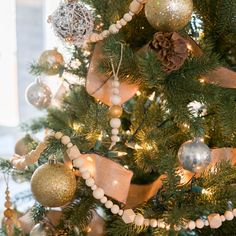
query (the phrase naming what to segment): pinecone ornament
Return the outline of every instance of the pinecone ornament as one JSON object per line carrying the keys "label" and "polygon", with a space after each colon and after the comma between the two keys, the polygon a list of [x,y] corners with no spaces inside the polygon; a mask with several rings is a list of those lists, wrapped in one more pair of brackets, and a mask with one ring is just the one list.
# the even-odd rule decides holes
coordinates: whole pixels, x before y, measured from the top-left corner
{"label": "pinecone ornament", "polygon": [[152,49],[156,52],[157,57],[162,63],[162,67],[165,72],[170,73],[173,71],[177,70],[181,67],[188,56],[188,52],[186,43],[184,38],[181,37],[178,33],[174,32],[157,32],[149,46]]}

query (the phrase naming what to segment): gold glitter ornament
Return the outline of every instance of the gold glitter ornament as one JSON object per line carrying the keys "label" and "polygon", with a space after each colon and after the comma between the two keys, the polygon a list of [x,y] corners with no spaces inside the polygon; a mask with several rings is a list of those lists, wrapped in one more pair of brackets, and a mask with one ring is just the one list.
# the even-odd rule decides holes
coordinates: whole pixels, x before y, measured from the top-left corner
{"label": "gold glitter ornament", "polygon": [[110,107],[109,111],[109,115],[113,118],[119,118],[122,114],[123,110],[122,112],[122,107],[118,105],[114,105]]}
{"label": "gold glitter ornament", "polygon": [[152,26],[156,29],[160,31],[166,32],[170,32],[177,31],[181,29],[185,26],[186,26],[189,21],[191,18],[192,13],[193,9],[193,4],[192,0],[148,0],[148,1],[145,6],[145,14],[147,19]]}
{"label": "gold glitter ornament", "polygon": [[61,69],[62,69],[64,62],[63,56],[56,50],[58,49],[55,49],[51,50],[47,50],[42,53],[40,57],[39,56],[38,64],[45,74],[50,75],[54,75],[59,74]]}
{"label": "gold glitter ornament", "polygon": [[39,167],[34,173],[31,179],[31,189],[34,196],[37,201],[41,204],[46,207],[58,207],[63,206],[70,202],[73,198],[76,190],[76,179],[74,174],[70,168],[65,165],[61,163],[56,163],[55,160],[50,160],[49,162]]}

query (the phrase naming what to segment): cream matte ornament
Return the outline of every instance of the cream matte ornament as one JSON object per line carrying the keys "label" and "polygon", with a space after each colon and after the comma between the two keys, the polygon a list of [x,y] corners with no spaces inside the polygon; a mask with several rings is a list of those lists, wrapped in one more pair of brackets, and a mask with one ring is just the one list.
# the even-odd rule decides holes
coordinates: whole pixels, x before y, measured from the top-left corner
{"label": "cream matte ornament", "polygon": [[52,23],[52,26],[55,33],[62,41],[71,44],[73,44],[79,47],[83,45],[87,37],[92,33],[94,26],[94,21],[93,16],[91,10],[88,9],[85,4],[80,3],[76,1],[70,1],[63,3],[63,1],[55,11],[49,18],[49,22]]}
{"label": "cream matte ornament", "polygon": [[167,32],[171,32],[180,30],[187,25],[188,22],[190,21],[193,9],[193,4],[192,0],[148,0],[148,1],[145,6],[145,14],[147,18],[147,19],[152,26],[159,31]]}
{"label": "cream matte ornament", "polygon": [[49,87],[45,84],[38,78],[35,82],[31,83],[27,88],[25,94],[26,101],[35,107],[40,110],[48,108],[51,103],[52,95],[52,93]]}
{"label": "cream matte ornament", "polygon": [[54,75],[59,74],[62,68],[63,68],[64,60],[63,56],[56,50],[58,49],[55,49],[51,50],[47,50],[43,52],[39,58],[38,63],[39,66],[43,72],[47,75]]}
{"label": "cream matte ornament", "polygon": [[55,160],[49,160],[49,162],[39,167],[34,173],[31,179],[31,189],[34,196],[37,201],[41,204],[46,207],[58,207],[63,206],[70,202],[73,198],[76,190],[76,179],[74,174],[70,168],[65,165],[61,163],[56,163]]}
{"label": "cream matte ornament", "polygon": [[195,138],[193,141],[191,140],[184,143],[180,148],[178,152],[178,158],[180,163],[183,167],[185,169],[195,173],[199,173],[205,170],[211,162],[211,152],[208,146],[201,141],[201,138]]}

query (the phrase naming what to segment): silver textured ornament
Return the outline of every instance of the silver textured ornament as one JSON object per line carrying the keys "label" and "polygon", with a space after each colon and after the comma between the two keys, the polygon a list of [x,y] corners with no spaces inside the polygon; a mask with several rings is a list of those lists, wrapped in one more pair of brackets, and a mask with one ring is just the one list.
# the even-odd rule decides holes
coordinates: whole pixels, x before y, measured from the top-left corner
{"label": "silver textured ornament", "polygon": [[189,21],[191,18],[192,13],[193,9],[193,4],[192,0],[148,0],[148,1],[145,6],[145,14],[147,19],[152,26],[156,29],[160,31],[166,32],[170,32],[177,31],[181,29],[185,26],[186,26]]}
{"label": "silver textured ornament", "polygon": [[48,108],[48,107],[51,103],[52,95],[52,93],[49,87],[43,83],[40,79],[36,79],[36,81],[30,84],[27,88],[25,94],[26,100],[32,105],[39,109],[43,109]]}
{"label": "silver textured ornament", "polygon": [[46,224],[41,224],[39,223],[35,225],[32,229],[30,233],[30,236],[47,236],[51,234],[48,234],[49,229],[48,226],[44,225]]}
{"label": "silver textured ornament", "polygon": [[76,1],[70,1],[62,3],[55,11],[49,18],[49,22],[52,23],[52,26],[55,33],[62,41],[68,43],[73,44],[79,47],[82,46],[88,36],[92,33],[94,26],[94,21],[93,16],[91,10],[88,9],[85,4],[80,3]]}
{"label": "silver textured ornament", "polygon": [[178,158],[180,163],[183,167],[185,169],[195,173],[199,173],[205,170],[211,162],[211,151],[208,146],[201,141],[201,138],[196,138],[192,141],[193,140],[188,141],[181,145],[181,146],[178,152]]}

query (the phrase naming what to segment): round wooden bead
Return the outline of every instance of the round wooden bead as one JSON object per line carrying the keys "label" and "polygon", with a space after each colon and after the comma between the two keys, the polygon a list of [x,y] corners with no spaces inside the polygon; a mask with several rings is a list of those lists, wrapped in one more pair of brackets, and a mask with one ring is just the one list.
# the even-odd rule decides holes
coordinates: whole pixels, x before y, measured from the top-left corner
{"label": "round wooden bead", "polygon": [[156,219],[151,219],[150,222],[150,226],[154,228],[157,227],[158,224]]}
{"label": "round wooden bead", "polygon": [[105,30],[101,33],[104,38],[108,37],[110,33],[108,30]]}
{"label": "round wooden bead", "polygon": [[104,197],[100,199],[100,202],[104,204],[107,202],[107,197],[105,195]]}
{"label": "round wooden bead", "polygon": [[54,136],[57,140],[62,139],[60,138],[64,135],[60,132],[56,132]]}
{"label": "round wooden bead", "polygon": [[120,22],[122,26],[125,26],[127,23],[128,22],[123,19],[121,19]]}
{"label": "round wooden bead", "polygon": [[110,99],[111,103],[115,105],[119,105],[121,101],[121,97],[118,95],[114,95],[116,94],[112,95]]}
{"label": "round wooden bead", "polygon": [[224,215],[221,215],[221,219],[223,223],[226,219]]}
{"label": "round wooden bead", "polygon": [[116,135],[120,132],[119,131],[116,127],[115,129],[112,129],[111,133],[113,134],[111,135]]}
{"label": "round wooden bead", "polygon": [[143,215],[139,214],[138,213],[135,217],[134,222],[137,226],[143,226],[144,222],[144,218]]}
{"label": "round wooden bead", "polygon": [[12,202],[9,201],[5,202],[4,206],[7,208],[10,208],[12,204],[10,203]]}
{"label": "round wooden bead", "polygon": [[116,24],[116,28],[120,30],[122,27],[121,23],[119,22],[121,21],[117,21]]}
{"label": "round wooden bead", "polygon": [[119,141],[119,137],[117,136],[113,136],[115,135],[111,136],[111,137],[112,142],[116,142],[115,143]]}
{"label": "round wooden bead", "polygon": [[224,214],[226,220],[229,221],[233,220],[234,216],[232,212],[233,211],[226,211]]}
{"label": "round wooden bead", "polygon": [[111,26],[110,24],[109,31],[111,34],[115,34],[119,32],[119,28],[118,30],[115,24],[112,24]]}
{"label": "round wooden bead", "polygon": [[118,205],[114,204],[111,208],[111,212],[114,214],[118,214],[118,213],[120,209]]}
{"label": "round wooden bead", "polygon": [[236,218],[236,207],[234,210],[233,208],[233,213]]}
{"label": "round wooden bead", "polygon": [[201,219],[197,219],[195,223],[197,228],[202,229],[204,226],[204,221]]}
{"label": "round wooden bead", "polygon": [[14,217],[13,216],[14,213],[13,210],[9,209],[6,209],[4,212],[4,216],[8,218]]}
{"label": "round wooden bead", "polygon": [[94,179],[90,177],[91,178],[86,179],[86,182],[85,182],[87,186],[91,187],[95,184],[95,180]]}
{"label": "round wooden bead", "polygon": [[113,202],[109,200],[105,203],[105,207],[109,209],[112,208],[113,204]]}
{"label": "round wooden bead", "polygon": [[215,229],[219,228],[222,224],[222,221],[220,215],[216,213],[212,213],[214,214],[210,214],[208,217],[208,221],[209,221],[210,228]]}
{"label": "round wooden bead", "polygon": [[112,94],[119,95],[120,93],[120,92],[119,88],[113,88],[112,90]]}
{"label": "round wooden bead", "polygon": [[92,186],[91,187],[91,188],[93,191],[97,189],[97,187],[98,186],[94,185]]}
{"label": "round wooden bead", "polygon": [[122,106],[114,105],[110,107],[109,111],[109,115],[113,118],[118,118],[122,115],[123,111],[121,107]]}
{"label": "round wooden bead", "polygon": [[67,148],[70,148],[74,145],[72,143],[68,143],[67,146]]}
{"label": "round wooden bead", "polygon": [[97,42],[99,37],[100,36],[96,33],[92,33],[89,38],[90,41],[93,42]]}
{"label": "round wooden bead", "polygon": [[93,191],[93,195],[95,199],[99,199],[103,198],[104,194],[105,194],[103,189],[102,188],[98,188]]}
{"label": "round wooden bead", "polygon": [[188,224],[188,228],[191,230],[195,229],[196,225],[194,221],[190,221]]}
{"label": "round wooden bead", "polygon": [[205,220],[204,223],[205,226],[209,226],[209,221],[207,220]]}
{"label": "round wooden bead", "polygon": [[85,167],[83,166],[79,168],[79,169],[81,173],[81,174],[86,171],[87,171],[89,170]]}
{"label": "round wooden bead", "polygon": [[68,136],[63,136],[61,139],[61,143],[65,145],[68,145],[66,144],[70,143],[70,137]]}
{"label": "round wooden bead", "polygon": [[86,180],[90,178],[90,172],[88,171],[86,171],[82,173],[82,178]]}
{"label": "round wooden bead", "polygon": [[150,220],[148,219],[144,219],[144,224],[143,222],[144,226],[148,227],[150,224]]}
{"label": "round wooden bead", "polygon": [[126,22],[130,22],[132,20],[132,16],[128,13],[124,14],[123,18]]}
{"label": "round wooden bead", "polygon": [[165,221],[164,223],[163,219],[160,219],[156,222],[158,223],[158,227],[164,229],[165,227]]}
{"label": "round wooden bead", "polygon": [[122,216],[124,211],[121,209],[120,209],[118,213],[119,216]]}
{"label": "round wooden bead", "polygon": [[73,163],[74,167],[79,168],[81,168],[82,167],[84,163],[84,159],[79,157],[79,158],[73,160]]}
{"label": "round wooden bead", "polygon": [[128,14],[133,17],[134,15],[134,13],[130,11],[129,10]]}
{"label": "round wooden bead", "polygon": [[113,81],[112,82],[112,87],[115,88],[119,88],[120,84],[120,82],[115,80]]}
{"label": "round wooden bead", "polygon": [[129,10],[135,14],[139,13],[142,9],[143,7],[143,5],[136,0],[133,0],[130,5],[129,8]]}
{"label": "round wooden bead", "polygon": [[112,118],[110,121],[110,126],[113,128],[119,128],[121,125],[121,120],[118,118]]}

